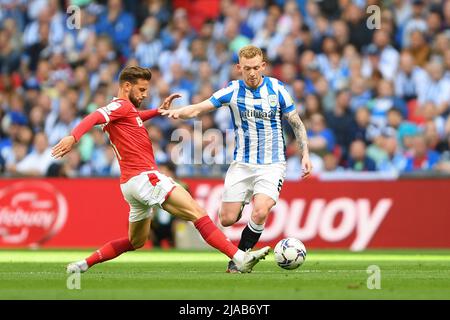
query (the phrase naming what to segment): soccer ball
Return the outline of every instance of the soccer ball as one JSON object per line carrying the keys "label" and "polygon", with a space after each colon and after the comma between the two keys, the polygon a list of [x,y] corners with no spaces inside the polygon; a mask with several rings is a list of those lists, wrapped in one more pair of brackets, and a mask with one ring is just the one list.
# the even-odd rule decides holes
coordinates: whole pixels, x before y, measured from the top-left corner
{"label": "soccer ball", "polygon": [[275,260],[278,266],[285,269],[292,270],[297,268],[303,264],[306,258],[306,249],[303,243],[299,240],[295,238],[286,238],[279,241],[275,247],[274,252]]}

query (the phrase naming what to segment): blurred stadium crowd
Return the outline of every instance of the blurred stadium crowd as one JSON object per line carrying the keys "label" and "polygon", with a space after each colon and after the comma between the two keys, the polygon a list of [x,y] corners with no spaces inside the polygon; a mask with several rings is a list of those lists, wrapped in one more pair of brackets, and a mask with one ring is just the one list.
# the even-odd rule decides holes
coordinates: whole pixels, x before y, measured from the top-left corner
{"label": "blurred stadium crowd", "polygon": [[[266,75],[277,77],[285,83],[307,128],[315,173],[349,171],[375,171],[388,173],[427,172],[450,173],[450,1],[418,0],[373,1],[369,0],[254,0],[190,1],[204,3],[203,10],[189,11],[184,7],[185,1],[146,0],[142,1],[38,0],[0,0],[0,168],[2,176],[119,176],[118,164],[104,134],[96,128],[82,138],[77,149],[60,161],[52,160],[49,149],[70,131],[86,114],[107,103],[116,94],[118,73],[124,65],[133,64],[151,68],[153,72],[151,95],[146,104],[146,108],[156,108],[169,93],[180,92],[184,96],[175,104],[182,105],[202,101],[233,79],[239,78],[235,67],[238,49],[251,42],[264,50],[268,64]],[[156,118],[147,123],[157,162],[178,161],[177,174],[181,176],[204,175],[222,175],[227,168],[224,155],[232,145],[218,145],[215,152],[203,153],[209,165],[192,165],[192,152],[181,152],[182,159],[173,159],[173,151],[179,142],[169,139],[176,128],[193,133],[195,123]],[[223,108],[214,113],[201,117],[201,132],[213,128],[224,134],[232,125],[228,110]],[[294,136],[287,124],[286,135],[288,162],[288,179],[299,179],[300,163]],[[375,4],[381,8],[380,28],[368,29],[366,7]],[[71,28],[66,11],[68,4],[81,7],[80,28]],[[181,143],[189,150],[195,150],[193,135],[184,135]],[[204,135],[201,144],[205,146],[211,143]]]}

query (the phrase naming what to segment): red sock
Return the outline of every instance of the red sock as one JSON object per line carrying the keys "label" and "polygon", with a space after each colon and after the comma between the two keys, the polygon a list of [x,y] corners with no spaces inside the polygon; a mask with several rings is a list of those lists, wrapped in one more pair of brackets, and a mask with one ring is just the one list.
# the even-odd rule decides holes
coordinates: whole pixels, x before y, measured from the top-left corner
{"label": "red sock", "polygon": [[194,222],[195,227],[196,227],[205,241],[210,245],[215,248],[219,250],[230,258],[234,256],[238,250],[238,248],[226,238],[224,234],[217,227],[207,215]]}
{"label": "red sock", "polygon": [[90,256],[86,260],[89,267],[94,265],[105,261],[110,260],[120,255],[125,252],[135,250],[128,238],[128,237],[123,238],[111,241],[107,243],[102,247],[96,251]]}

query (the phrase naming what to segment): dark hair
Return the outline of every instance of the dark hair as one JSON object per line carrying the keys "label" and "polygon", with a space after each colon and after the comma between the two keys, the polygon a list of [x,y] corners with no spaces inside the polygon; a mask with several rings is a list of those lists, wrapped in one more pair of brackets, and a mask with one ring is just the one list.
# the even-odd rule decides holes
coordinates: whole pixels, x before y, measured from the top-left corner
{"label": "dark hair", "polygon": [[136,66],[126,66],[122,71],[119,76],[119,83],[122,84],[125,82],[129,82],[133,84],[136,84],[139,79],[150,81],[152,77],[152,74],[149,68],[143,68]]}
{"label": "dark hair", "polygon": [[401,111],[398,107],[394,106],[395,107],[391,107],[388,111],[387,113],[396,113],[401,116],[404,117],[402,110]]}

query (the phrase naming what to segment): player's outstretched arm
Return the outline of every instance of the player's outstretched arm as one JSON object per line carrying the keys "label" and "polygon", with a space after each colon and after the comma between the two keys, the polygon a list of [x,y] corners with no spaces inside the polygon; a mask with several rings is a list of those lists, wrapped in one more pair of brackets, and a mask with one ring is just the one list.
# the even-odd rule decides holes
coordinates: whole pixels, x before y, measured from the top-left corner
{"label": "player's outstretched arm", "polygon": [[162,110],[160,115],[166,115],[170,118],[177,119],[188,119],[193,118],[212,111],[215,110],[215,106],[213,104],[210,100],[206,100],[197,104],[186,106],[178,109],[170,110]]}
{"label": "player's outstretched arm", "polygon": [[174,99],[181,97],[181,95],[177,93],[174,94],[172,94],[164,100],[162,104],[157,108],[159,109],[154,109],[142,111],[138,111],[139,116],[143,122],[157,116],[164,110],[169,110]]}
{"label": "player's outstretched arm", "polygon": [[65,137],[58,142],[52,149],[52,156],[56,159],[62,158],[64,155],[71,151],[73,147],[76,144],[75,137],[71,135]]}
{"label": "player's outstretched arm", "polygon": [[56,159],[63,157],[66,154],[71,151],[73,147],[85,133],[89,131],[94,125],[101,124],[106,122],[105,118],[98,112],[95,111],[86,117],[72,130],[71,135],[65,137],[58,142],[52,149],[52,156]]}
{"label": "player's outstretched arm", "polygon": [[158,109],[161,110],[166,110],[170,109],[171,105],[173,101],[174,100],[181,97],[181,95],[177,93],[173,93],[175,94],[172,94],[164,100],[162,104],[160,105]]}
{"label": "player's outstretched arm", "polygon": [[306,129],[297,112],[295,110],[285,114],[285,116],[293,130],[302,155],[302,167],[303,171],[302,178],[307,178],[311,173],[312,169],[312,165],[309,156],[308,143]]}

